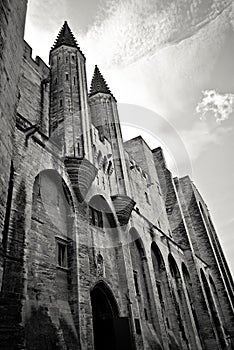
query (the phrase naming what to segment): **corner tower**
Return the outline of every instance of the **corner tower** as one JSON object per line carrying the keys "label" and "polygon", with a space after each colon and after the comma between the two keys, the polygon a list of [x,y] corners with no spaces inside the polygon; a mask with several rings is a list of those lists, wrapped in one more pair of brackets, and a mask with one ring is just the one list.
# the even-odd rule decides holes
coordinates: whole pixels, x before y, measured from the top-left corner
{"label": "corner tower", "polygon": [[56,140],[60,147],[62,156],[67,157],[74,157],[91,159],[90,122],[88,103],[88,97],[86,73],[85,62],[85,57],[78,45],[74,36],[66,21],[65,21],[50,52],[51,79],[50,114],[50,134],[51,138]]}
{"label": "corner tower", "polygon": [[117,106],[117,102],[110,90],[105,80],[98,67],[96,65],[91,83],[91,86],[89,95],[91,114],[91,119],[93,124],[98,130],[100,139],[103,143],[106,138],[111,144],[116,177],[117,191],[119,195],[130,195],[129,181],[126,166],[123,143],[121,130]]}

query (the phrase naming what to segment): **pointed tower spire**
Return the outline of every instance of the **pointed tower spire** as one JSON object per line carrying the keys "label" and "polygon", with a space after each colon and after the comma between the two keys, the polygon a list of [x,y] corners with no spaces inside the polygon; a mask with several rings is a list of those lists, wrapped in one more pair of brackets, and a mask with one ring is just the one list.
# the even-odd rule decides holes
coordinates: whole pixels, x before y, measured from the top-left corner
{"label": "pointed tower spire", "polygon": [[65,21],[58,35],[52,48],[51,47],[51,51],[56,49],[61,46],[64,45],[77,48],[82,53],[72,32],[69,26],[68,25],[67,21]]}
{"label": "pointed tower spire", "polygon": [[115,99],[108,86],[106,82],[97,65],[95,65],[95,68],[93,76],[91,83],[90,91],[89,96],[92,96],[96,94],[97,93],[103,93],[111,95],[114,99]]}

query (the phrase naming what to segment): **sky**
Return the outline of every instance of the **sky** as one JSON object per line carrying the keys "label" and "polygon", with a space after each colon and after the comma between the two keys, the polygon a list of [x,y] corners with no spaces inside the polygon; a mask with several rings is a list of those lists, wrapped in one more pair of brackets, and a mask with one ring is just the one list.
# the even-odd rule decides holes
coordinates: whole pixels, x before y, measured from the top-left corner
{"label": "sky", "polygon": [[119,111],[125,140],[141,134],[152,149],[161,145],[165,151],[168,166],[175,176],[182,177],[188,173],[201,193],[208,206],[231,270],[234,275],[234,160],[233,156],[234,140],[234,0],[88,0],[84,1],[78,0],[29,0],[25,34],[25,39],[33,49],[33,55],[39,55],[47,64],[50,50],[64,21],[66,19],[87,59],[87,73],[89,84],[96,63],[98,65],[119,105]]}

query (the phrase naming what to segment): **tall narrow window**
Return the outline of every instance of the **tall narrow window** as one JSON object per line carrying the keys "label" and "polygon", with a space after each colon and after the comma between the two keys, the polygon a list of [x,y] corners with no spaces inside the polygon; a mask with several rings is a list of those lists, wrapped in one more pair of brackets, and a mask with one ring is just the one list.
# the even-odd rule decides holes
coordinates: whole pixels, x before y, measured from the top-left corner
{"label": "tall narrow window", "polygon": [[66,73],[66,81],[70,80],[69,79],[69,75],[70,74]]}
{"label": "tall narrow window", "polygon": [[139,297],[140,295],[140,293],[138,281],[138,272],[134,270],[133,273],[134,277],[134,281],[136,293]]}
{"label": "tall narrow window", "polygon": [[57,242],[57,265],[60,267],[67,268],[67,245],[64,241],[64,243],[60,242]]}
{"label": "tall narrow window", "polygon": [[145,320],[148,320],[148,313],[146,308],[144,308]]}
{"label": "tall narrow window", "polygon": [[164,303],[162,294],[161,285],[159,281],[156,281],[156,284],[158,292],[160,302],[162,307],[164,307]]}
{"label": "tall narrow window", "polygon": [[110,175],[112,174],[113,170],[113,166],[111,161],[110,160],[108,166],[107,170],[107,174]]}
{"label": "tall narrow window", "polygon": [[161,192],[160,186],[157,184],[157,187],[159,195],[162,195]]}
{"label": "tall narrow window", "polygon": [[98,254],[97,259],[97,272],[98,276],[102,277],[104,274],[104,267],[103,258],[101,254]]}
{"label": "tall narrow window", "polygon": [[135,326],[136,332],[137,334],[141,334],[141,328],[139,319],[135,319]]}
{"label": "tall narrow window", "polygon": [[145,198],[147,203],[150,204],[149,197],[148,198],[148,194],[149,193],[145,192]]}
{"label": "tall narrow window", "polygon": [[63,102],[61,98],[59,103],[60,105],[61,108],[63,106]]}
{"label": "tall narrow window", "polygon": [[14,171],[13,162],[11,162],[10,175],[8,187],[8,192],[6,209],[4,227],[3,232],[3,236],[2,243],[5,250],[6,248],[6,246],[8,237],[8,233],[10,218],[11,207],[13,190],[14,182]]}
{"label": "tall narrow window", "polygon": [[90,224],[91,224],[98,227],[103,228],[103,219],[102,212],[95,209],[91,207],[89,207],[89,214]]}

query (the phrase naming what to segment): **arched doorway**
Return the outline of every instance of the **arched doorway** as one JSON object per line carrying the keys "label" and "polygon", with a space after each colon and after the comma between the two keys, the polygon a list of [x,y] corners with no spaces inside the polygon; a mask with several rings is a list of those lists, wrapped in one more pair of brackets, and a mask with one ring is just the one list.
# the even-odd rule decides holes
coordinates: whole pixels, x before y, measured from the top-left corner
{"label": "arched doorway", "polygon": [[99,282],[91,291],[91,299],[93,318],[93,324],[94,340],[95,350],[104,350],[117,349],[116,344],[117,342],[115,328],[115,320],[118,319],[119,315],[118,307],[115,299],[111,291],[104,282]]}

